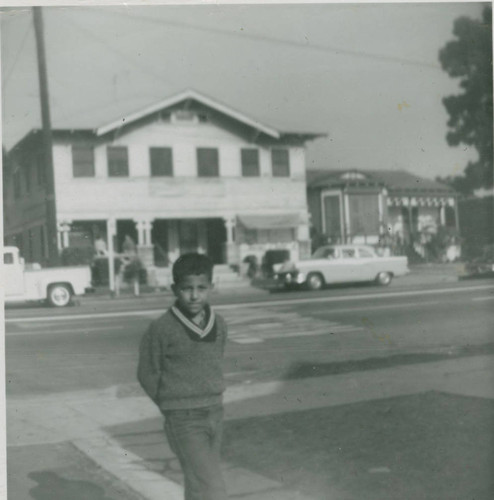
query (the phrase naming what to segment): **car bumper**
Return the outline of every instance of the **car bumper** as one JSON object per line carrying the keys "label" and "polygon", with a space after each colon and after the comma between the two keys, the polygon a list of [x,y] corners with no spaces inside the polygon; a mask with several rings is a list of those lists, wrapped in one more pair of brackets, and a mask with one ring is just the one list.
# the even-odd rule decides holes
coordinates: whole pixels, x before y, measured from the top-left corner
{"label": "car bumper", "polygon": [[274,275],[275,282],[281,285],[288,286],[299,286],[305,283],[306,276],[302,273],[295,273],[278,273]]}

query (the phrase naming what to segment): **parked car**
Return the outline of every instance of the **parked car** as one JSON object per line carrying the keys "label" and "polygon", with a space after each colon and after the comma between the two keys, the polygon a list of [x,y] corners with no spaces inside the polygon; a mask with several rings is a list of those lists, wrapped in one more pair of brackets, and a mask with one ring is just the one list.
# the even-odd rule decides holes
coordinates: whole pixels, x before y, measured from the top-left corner
{"label": "parked car", "polygon": [[494,245],[487,245],[483,248],[482,255],[465,263],[462,279],[487,278],[494,277]]}
{"label": "parked car", "polygon": [[317,290],[326,285],[350,282],[374,282],[379,285],[385,286],[389,285],[394,277],[406,275],[409,271],[407,257],[386,257],[377,255],[372,247],[361,245],[332,245],[320,247],[309,259],[296,262],[287,262],[273,266],[277,282],[287,287],[298,286],[304,286],[311,290]]}
{"label": "parked car", "polygon": [[18,248],[6,246],[3,250],[3,271],[6,303],[33,301],[46,301],[54,307],[63,307],[69,305],[74,295],[81,295],[91,289],[91,272],[89,266],[58,267],[42,269],[39,264],[25,264],[24,259],[20,257]]}

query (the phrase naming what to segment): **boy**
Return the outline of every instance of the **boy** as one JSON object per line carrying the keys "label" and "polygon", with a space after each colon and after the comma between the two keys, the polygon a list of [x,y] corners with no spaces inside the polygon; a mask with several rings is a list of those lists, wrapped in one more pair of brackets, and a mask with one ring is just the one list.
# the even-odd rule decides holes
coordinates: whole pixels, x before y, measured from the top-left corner
{"label": "boy", "polygon": [[165,432],[172,451],[177,455],[184,474],[185,488],[185,500],[227,500],[227,495],[220,468],[220,447],[223,417],[222,394],[224,390],[222,363],[227,332],[224,320],[212,311],[209,305],[209,296],[212,289],[212,276],[213,266],[208,256],[193,253],[183,255],[174,263],[172,272],[174,282],[172,289],[176,298],[175,304],[158,319],[152,322],[141,341],[139,355],[138,380],[147,394],[159,407],[165,418]]}

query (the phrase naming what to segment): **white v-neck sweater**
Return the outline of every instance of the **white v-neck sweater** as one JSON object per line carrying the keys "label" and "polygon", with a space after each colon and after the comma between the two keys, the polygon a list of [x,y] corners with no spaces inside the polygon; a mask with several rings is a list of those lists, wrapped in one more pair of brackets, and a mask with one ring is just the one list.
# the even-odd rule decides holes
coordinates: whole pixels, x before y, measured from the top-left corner
{"label": "white v-neck sweater", "polygon": [[138,380],[145,391],[161,410],[185,409],[198,408],[221,403],[225,387],[222,366],[227,330],[225,322],[221,316],[215,314],[215,326],[209,334],[202,338],[184,325],[170,309],[158,319],[152,322],[141,340],[139,353]]}

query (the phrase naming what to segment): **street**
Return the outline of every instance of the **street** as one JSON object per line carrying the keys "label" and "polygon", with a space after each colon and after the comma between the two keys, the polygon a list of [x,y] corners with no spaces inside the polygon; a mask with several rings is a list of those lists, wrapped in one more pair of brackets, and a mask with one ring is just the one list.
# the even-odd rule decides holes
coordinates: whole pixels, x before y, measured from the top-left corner
{"label": "street", "polygon": [[[494,387],[492,383],[494,286],[491,282],[382,289],[360,287],[311,293],[296,292],[232,298],[216,296],[216,310],[225,317],[230,328],[224,369],[227,381],[224,455],[233,494],[251,498],[278,498],[337,499],[492,498],[493,486],[489,469],[493,459]],[[63,311],[35,308],[8,309],[6,316],[6,362],[8,429],[9,491],[16,492],[8,498],[37,498],[33,476],[24,477],[19,469],[27,467],[27,449],[46,445],[76,443],[78,453],[94,449],[94,442],[104,436],[139,460],[149,472],[163,474],[177,482],[181,480],[161,434],[160,414],[145,398],[135,379],[138,342],[148,323],[173,301],[171,295],[144,301],[83,302],[82,306]],[[126,474],[131,489],[114,493],[111,478],[106,478],[106,493],[86,498],[135,498],[135,484]],[[35,463],[27,473],[43,472],[45,463]],[[61,487],[60,499],[69,497]]]}

